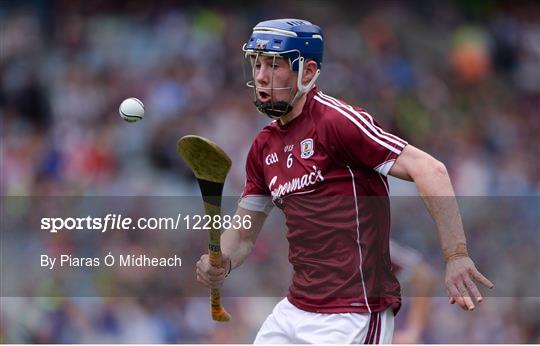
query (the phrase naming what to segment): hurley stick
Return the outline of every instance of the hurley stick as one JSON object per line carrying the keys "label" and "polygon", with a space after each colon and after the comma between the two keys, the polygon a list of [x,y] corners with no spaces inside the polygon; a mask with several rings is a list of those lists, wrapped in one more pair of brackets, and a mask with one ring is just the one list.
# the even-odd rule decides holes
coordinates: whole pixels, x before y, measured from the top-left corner
{"label": "hurley stick", "polygon": [[[183,137],[178,141],[177,148],[177,152],[191,169],[198,180],[204,204],[206,214],[213,220],[215,215],[221,216],[221,202],[224,183],[232,162],[226,153],[214,143],[204,137],[189,135]],[[209,232],[209,257],[211,265],[217,267],[221,267],[221,251],[220,242],[221,230],[214,228],[214,222],[211,222],[211,229]],[[211,301],[211,313],[214,320],[222,322],[229,321],[231,317],[225,310],[221,304],[221,293],[220,289],[211,289],[210,295]]]}

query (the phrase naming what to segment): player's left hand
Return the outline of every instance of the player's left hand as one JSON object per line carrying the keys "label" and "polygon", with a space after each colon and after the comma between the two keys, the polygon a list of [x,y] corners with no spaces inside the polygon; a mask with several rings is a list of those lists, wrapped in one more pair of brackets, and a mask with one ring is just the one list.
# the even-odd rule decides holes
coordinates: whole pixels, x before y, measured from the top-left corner
{"label": "player's left hand", "polygon": [[445,282],[451,305],[457,302],[462,309],[469,311],[473,310],[475,307],[472,297],[479,303],[483,301],[483,298],[477,287],[475,282],[478,282],[490,289],[494,287],[493,283],[480,273],[476,268],[472,260],[467,256],[452,259],[447,262]]}

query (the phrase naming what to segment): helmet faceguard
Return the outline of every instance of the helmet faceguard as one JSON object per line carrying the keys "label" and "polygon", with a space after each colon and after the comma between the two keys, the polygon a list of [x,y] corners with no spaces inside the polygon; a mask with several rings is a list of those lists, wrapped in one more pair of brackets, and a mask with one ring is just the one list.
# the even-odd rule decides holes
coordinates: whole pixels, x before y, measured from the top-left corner
{"label": "helmet faceguard", "polygon": [[[246,84],[252,92],[254,104],[260,112],[269,116],[273,119],[277,119],[291,111],[300,96],[310,90],[313,86],[320,73],[323,51],[323,40],[320,28],[306,21],[293,19],[280,19],[262,22],[255,26],[249,40],[243,47],[245,62],[245,70]],[[290,70],[298,72],[296,83],[296,93],[293,81],[289,86],[274,87],[274,61],[279,58],[288,59]],[[262,57],[267,57],[273,59],[271,80],[269,86],[265,87],[257,86],[255,82],[256,71],[255,67]],[[305,60],[314,60],[317,64],[317,71],[307,86],[302,84],[303,68]],[[290,90],[288,101],[274,101],[274,91],[282,91]],[[269,102],[262,102],[258,96],[259,92],[268,93],[271,97]]]}

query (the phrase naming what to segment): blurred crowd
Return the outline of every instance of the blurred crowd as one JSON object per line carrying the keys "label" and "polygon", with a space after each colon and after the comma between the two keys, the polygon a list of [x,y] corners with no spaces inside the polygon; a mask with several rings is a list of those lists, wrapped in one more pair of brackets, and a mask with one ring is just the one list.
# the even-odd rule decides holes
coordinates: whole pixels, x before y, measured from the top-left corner
{"label": "blurred crowd", "polygon": [[[494,1],[472,2],[328,2],[320,1],[256,2],[248,6],[207,2],[203,6],[194,1],[36,1],[0,2],[0,190],[4,196],[195,196],[199,192],[191,174],[176,155],[176,141],[184,134],[202,134],[222,146],[234,163],[225,188],[226,195],[239,195],[244,179],[244,161],[253,137],[270,120],[255,111],[244,84],[241,47],[255,23],[268,18],[302,17],[321,26],[325,35],[325,54],[319,86],[324,92],[365,108],[387,129],[437,157],[447,165],[459,196],[516,196],[531,199],[534,209],[540,189],[540,7],[533,2],[507,3]],[[277,298],[230,298],[225,301],[236,320],[226,327],[212,322],[208,316],[208,301],[203,298],[11,298],[2,298],[0,332],[1,342],[85,342],[206,343],[251,342],[257,329]],[[424,342],[511,343],[539,342],[540,298],[499,298],[465,318],[443,298],[436,299]],[[117,112],[121,100],[134,96],[145,102],[145,119],[132,125],[121,120]],[[270,253],[274,235],[263,231],[252,261],[263,263]],[[394,194],[415,195],[414,186],[393,182]],[[435,256],[438,251],[404,235],[404,240]],[[538,243],[539,224],[528,225],[530,239]],[[393,223],[393,233],[404,234],[408,226]],[[534,264],[539,258],[534,249],[526,257]],[[280,275],[282,268],[266,268],[270,275]],[[249,280],[249,268],[238,280]],[[480,254],[488,266],[490,253]]]}

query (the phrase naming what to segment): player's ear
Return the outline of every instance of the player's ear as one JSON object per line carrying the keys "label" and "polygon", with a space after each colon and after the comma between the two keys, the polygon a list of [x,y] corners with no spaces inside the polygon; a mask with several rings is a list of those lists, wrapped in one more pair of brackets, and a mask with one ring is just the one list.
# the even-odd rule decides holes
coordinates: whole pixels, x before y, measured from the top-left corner
{"label": "player's ear", "polygon": [[306,85],[307,84],[311,81],[315,74],[317,70],[317,63],[313,60],[308,60],[304,62],[303,70],[302,83],[302,84]]}

